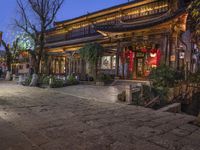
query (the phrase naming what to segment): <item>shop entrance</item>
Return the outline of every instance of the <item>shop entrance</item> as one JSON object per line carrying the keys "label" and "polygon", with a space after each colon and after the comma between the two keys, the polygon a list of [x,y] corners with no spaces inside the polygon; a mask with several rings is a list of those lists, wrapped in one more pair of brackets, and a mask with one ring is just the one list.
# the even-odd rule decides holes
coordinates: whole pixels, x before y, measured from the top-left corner
{"label": "shop entrance", "polygon": [[125,47],[120,53],[120,67],[119,65],[120,70],[120,74],[122,79],[145,79],[149,74],[152,68],[154,68],[158,66],[160,61],[161,55],[161,53],[159,49],[159,46],[155,45],[151,45],[153,46],[143,46],[139,47],[139,46],[133,48],[133,46]]}
{"label": "shop entrance", "polygon": [[135,69],[134,70],[135,74],[135,78],[142,78],[146,75],[144,73],[145,71],[145,59],[146,53],[140,52],[136,52],[135,59]]}
{"label": "shop entrance", "polygon": [[135,70],[136,78],[140,78],[144,77],[144,58],[136,58],[136,66]]}

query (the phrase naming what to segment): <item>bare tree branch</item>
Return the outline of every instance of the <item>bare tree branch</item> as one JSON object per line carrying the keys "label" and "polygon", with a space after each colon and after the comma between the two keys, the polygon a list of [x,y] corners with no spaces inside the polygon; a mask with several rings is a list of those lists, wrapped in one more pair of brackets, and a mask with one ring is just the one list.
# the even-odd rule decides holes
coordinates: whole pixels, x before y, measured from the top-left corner
{"label": "bare tree branch", "polygon": [[[48,28],[53,22],[58,11],[62,5],[64,1],[65,0],[17,0],[17,4],[19,9],[19,14],[21,18],[21,20],[19,20],[15,19],[15,25],[25,32],[26,33],[33,39],[35,43],[35,47],[34,51],[36,60],[35,72],[38,73],[39,69],[40,62],[42,58],[45,53],[44,49],[45,43],[45,35]],[[35,15],[35,20],[33,21],[29,20],[34,17],[30,15]]]}

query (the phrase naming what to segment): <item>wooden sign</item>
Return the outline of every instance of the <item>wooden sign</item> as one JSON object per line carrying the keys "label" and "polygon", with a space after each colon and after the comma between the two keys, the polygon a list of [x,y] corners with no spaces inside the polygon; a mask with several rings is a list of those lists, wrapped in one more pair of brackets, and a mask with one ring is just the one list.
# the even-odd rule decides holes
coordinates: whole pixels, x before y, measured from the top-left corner
{"label": "wooden sign", "polygon": [[175,55],[171,55],[170,58],[170,59],[171,62],[175,62],[176,60],[176,56]]}
{"label": "wooden sign", "polygon": [[136,57],[144,57],[145,55],[145,54],[141,52],[137,52],[136,55]]}

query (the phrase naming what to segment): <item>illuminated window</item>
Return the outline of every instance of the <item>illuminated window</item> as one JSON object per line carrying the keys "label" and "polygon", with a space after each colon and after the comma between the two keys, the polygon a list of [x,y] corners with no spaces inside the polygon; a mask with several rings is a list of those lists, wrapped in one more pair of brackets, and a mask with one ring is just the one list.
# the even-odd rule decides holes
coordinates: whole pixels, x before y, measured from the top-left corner
{"label": "illuminated window", "polygon": [[102,58],[101,65],[101,69],[111,69],[111,56],[103,56]]}
{"label": "illuminated window", "polygon": [[101,60],[101,69],[115,69],[116,63],[116,56],[103,56]]}
{"label": "illuminated window", "polygon": [[112,56],[112,69],[115,69],[116,67],[116,56]]}

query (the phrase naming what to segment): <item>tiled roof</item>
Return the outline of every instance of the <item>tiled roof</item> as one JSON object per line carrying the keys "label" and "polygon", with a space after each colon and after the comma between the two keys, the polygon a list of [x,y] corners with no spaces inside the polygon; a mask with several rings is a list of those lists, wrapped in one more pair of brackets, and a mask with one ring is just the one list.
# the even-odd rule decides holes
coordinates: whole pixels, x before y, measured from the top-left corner
{"label": "tiled roof", "polygon": [[132,30],[137,30],[151,27],[168,21],[180,15],[185,12],[185,9],[183,8],[179,10],[172,14],[169,14],[159,18],[155,18],[154,20],[152,19],[151,21],[147,20],[139,23],[135,22],[134,24],[134,22],[131,24],[124,24],[120,23],[122,24],[111,25],[107,25],[95,26],[95,29],[98,30],[106,32],[124,32]]}
{"label": "tiled roof", "polygon": [[62,24],[63,23],[72,21],[78,19],[89,16],[90,15],[96,14],[99,13],[113,9],[119,8],[125,6],[132,4],[137,3],[141,1],[145,1],[143,0],[135,0],[125,3],[121,4],[111,7],[97,11],[90,13],[88,13],[88,14],[77,17],[70,19],[65,20],[63,21],[55,22],[55,24]]}

